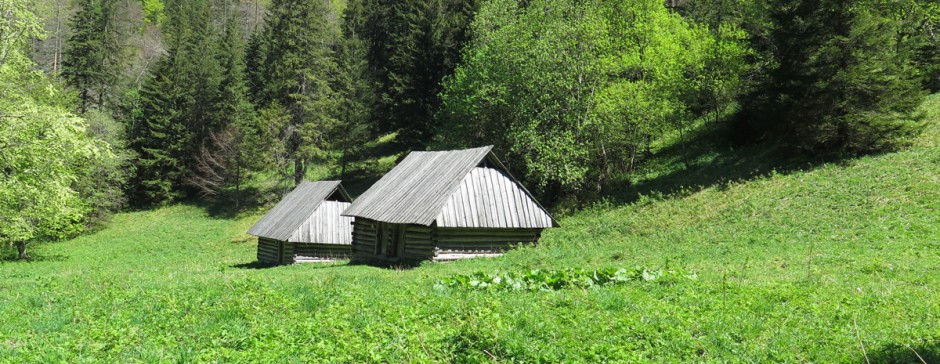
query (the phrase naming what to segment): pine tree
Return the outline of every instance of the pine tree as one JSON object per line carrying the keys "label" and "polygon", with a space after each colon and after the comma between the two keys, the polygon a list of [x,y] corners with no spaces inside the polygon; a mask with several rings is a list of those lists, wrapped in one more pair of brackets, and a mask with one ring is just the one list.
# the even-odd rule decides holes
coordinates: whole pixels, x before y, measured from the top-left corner
{"label": "pine tree", "polygon": [[140,93],[140,118],[131,125],[131,146],[138,154],[138,174],[134,181],[139,195],[133,196],[138,203],[158,203],[183,197],[193,192],[189,181],[194,174],[202,148],[223,128],[224,122],[219,120],[220,85],[222,80],[222,70],[215,52],[220,48],[214,43],[217,39],[210,17],[211,9],[208,1],[193,1],[179,0],[167,4],[167,16],[164,31],[168,54],[161,59]]}
{"label": "pine tree", "polygon": [[916,71],[912,68],[906,44],[897,39],[897,23],[890,21],[879,7],[869,2],[783,0],[774,5],[770,18],[774,26],[769,35],[769,50],[777,64],[750,100],[745,118],[754,120],[753,127],[766,135],[778,138],[797,149],[807,152],[861,152],[891,147],[900,135],[910,132],[916,123],[911,122],[910,114],[923,98]]}
{"label": "pine tree", "polygon": [[114,15],[116,8],[116,0],[78,0],[79,10],[69,21],[74,33],[69,37],[63,59],[63,74],[68,85],[79,92],[79,111],[84,112],[92,107],[102,107],[106,101],[108,90],[116,82],[117,66],[116,58],[120,47],[116,36]]}

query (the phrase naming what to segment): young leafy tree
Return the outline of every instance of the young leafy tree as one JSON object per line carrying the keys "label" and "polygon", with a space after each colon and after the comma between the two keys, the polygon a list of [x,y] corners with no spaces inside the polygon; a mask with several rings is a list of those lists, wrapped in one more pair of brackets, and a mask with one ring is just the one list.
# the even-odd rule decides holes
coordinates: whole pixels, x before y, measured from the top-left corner
{"label": "young leafy tree", "polygon": [[494,144],[517,174],[547,194],[598,189],[635,161],[637,147],[653,135],[668,129],[685,127],[689,112],[688,94],[695,93],[709,49],[717,42],[704,28],[696,27],[665,8],[661,1],[618,2],[551,0],[520,2],[513,0],[496,0],[485,4],[477,15],[472,27],[472,40],[454,76],[445,80],[438,141],[442,147]]}
{"label": "young leafy tree", "polygon": [[770,32],[768,46],[776,65],[748,103],[744,117],[762,135],[783,141],[795,149],[810,153],[830,152],[849,153],[884,149],[895,145],[899,138],[913,131],[916,124],[910,115],[923,99],[918,74],[912,64],[908,44],[898,37],[898,23],[890,20],[883,9],[875,1],[848,2],[835,0],[815,1],[781,0],[776,2],[770,17],[774,27]]}
{"label": "young leafy tree", "polygon": [[89,207],[85,220],[87,226],[93,228],[102,226],[109,219],[111,215],[124,207],[127,202],[126,188],[136,169],[132,162],[135,158],[135,154],[129,147],[124,123],[113,119],[108,113],[100,110],[90,110],[82,115],[85,120],[87,133],[92,138],[108,145],[110,152],[95,163],[77,169],[78,176],[74,182],[72,187]]}
{"label": "young leafy tree", "polygon": [[3,91],[0,95],[0,245],[15,246],[21,259],[28,259],[27,245],[36,239],[61,237],[82,230],[82,218],[88,207],[71,185],[80,174],[79,170],[95,163],[96,159],[107,152],[106,147],[88,136],[83,121],[69,113],[61,101],[69,99],[56,84],[39,72],[26,54],[30,38],[42,36],[39,20],[27,9],[25,0],[0,0],[0,87]]}
{"label": "young leafy tree", "polygon": [[258,39],[254,41],[252,55],[261,58],[252,62],[252,70],[254,93],[260,104],[266,107],[284,108],[290,117],[290,122],[281,128],[276,139],[285,142],[283,150],[293,165],[291,175],[295,184],[299,184],[305,176],[308,164],[320,160],[326,159],[332,145],[330,137],[339,125],[336,115],[337,98],[331,82],[337,68],[333,52],[339,26],[329,20],[335,18],[335,12],[330,1],[320,0],[275,0],[271,4],[267,21]]}

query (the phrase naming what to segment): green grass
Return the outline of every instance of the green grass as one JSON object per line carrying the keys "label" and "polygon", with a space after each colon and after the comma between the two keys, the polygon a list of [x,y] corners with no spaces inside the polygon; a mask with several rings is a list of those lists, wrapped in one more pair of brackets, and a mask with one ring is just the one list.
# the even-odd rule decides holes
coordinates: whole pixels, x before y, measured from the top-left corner
{"label": "green grass", "polygon": [[[940,133],[935,122],[910,148],[902,151],[780,172],[750,173],[764,156],[756,153],[721,168],[738,169],[741,178],[717,179],[684,189],[678,181],[695,181],[695,170],[675,179],[641,178],[634,194],[583,210],[560,220],[562,227],[546,232],[540,246],[518,249],[501,258],[423,265],[408,271],[339,264],[308,264],[253,270],[255,243],[243,233],[259,215],[217,220],[197,206],[179,205],[157,210],[119,214],[107,229],[69,241],[34,246],[34,262],[0,261],[0,362],[485,362],[866,362],[860,343],[872,362],[918,362],[915,351],[930,363],[940,361]],[[698,275],[696,280],[640,281],[589,289],[566,288],[554,291],[498,291],[433,288],[441,279],[459,274],[527,271],[531,269],[603,269],[620,267],[682,270]],[[668,184],[672,193],[643,197],[658,185]],[[936,121],[940,98],[928,101]]]}

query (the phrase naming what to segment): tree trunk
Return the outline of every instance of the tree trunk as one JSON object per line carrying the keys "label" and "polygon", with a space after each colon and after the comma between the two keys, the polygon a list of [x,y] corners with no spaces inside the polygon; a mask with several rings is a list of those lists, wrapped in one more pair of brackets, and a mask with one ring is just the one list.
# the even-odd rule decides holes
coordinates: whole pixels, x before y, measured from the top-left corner
{"label": "tree trunk", "polygon": [[235,190],[235,210],[236,214],[240,211],[241,197],[241,175],[242,165],[241,144],[239,141],[239,149],[236,153]]}
{"label": "tree trunk", "polygon": [[302,181],[304,177],[305,173],[303,159],[301,158],[296,158],[294,162],[294,175],[295,185],[299,185]]}
{"label": "tree trunk", "polygon": [[56,12],[55,19],[56,23],[55,34],[54,52],[53,67],[53,75],[58,76],[60,57],[61,59],[61,22],[61,0],[56,2]]}
{"label": "tree trunk", "polygon": [[27,253],[27,246],[26,242],[18,242],[15,244],[18,252],[18,256],[20,260],[25,260],[30,258],[28,254]]}

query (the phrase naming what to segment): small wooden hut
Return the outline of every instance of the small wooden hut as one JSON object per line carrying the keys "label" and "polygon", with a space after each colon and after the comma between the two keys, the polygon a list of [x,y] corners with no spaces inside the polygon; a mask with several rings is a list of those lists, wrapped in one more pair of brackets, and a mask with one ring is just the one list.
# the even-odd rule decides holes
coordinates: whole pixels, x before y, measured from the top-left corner
{"label": "small wooden hut", "polygon": [[352,259],[362,261],[399,262],[412,262],[430,259],[441,260],[498,255],[515,243],[537,242],[543,229],[557,226],[556,221],[507,170],[491,151],[493,146],[472,149],[449,151],[413,152],[358,198],[342,215],[356,218],[353,225]]}
{"label": "small wooden hut", "polygon": [[309,261],[343,259],[350,259],[353,217],[340,216],[342,212],[351,205],[351,199],[339,181],[328,181],[314,182],[304,181],[288,194],[247,232],[258,237],[258,247],[257,256],[258,262],[265,264],[290,264],[300,261]]}

